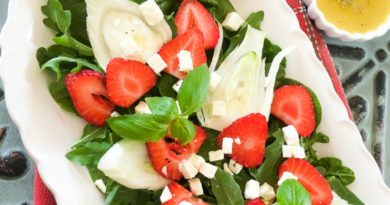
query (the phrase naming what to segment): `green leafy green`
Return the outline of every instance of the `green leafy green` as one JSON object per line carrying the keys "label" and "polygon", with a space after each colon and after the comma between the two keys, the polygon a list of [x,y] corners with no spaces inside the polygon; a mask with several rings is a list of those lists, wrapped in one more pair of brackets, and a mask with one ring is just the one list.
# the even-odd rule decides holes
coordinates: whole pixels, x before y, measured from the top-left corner
{"label": "green leafy green", "polygon": [[318,161],[317,152],[314,148],[313,145],[317,143],[328,143],[329,141],[329,137],[319,132],[318,133],[314,132],[315,133],[312,133],[310,137],[302,138],[301,139],[301,143],[303,147],[305,150],[308,161],[313,164],[314,163],[317,161]]}
{"label": "green leafy green", "polygon": [[364,203],[353,193],[339,180],[335,177],[328,177],[327,180],[332,190],[341,198],[348,202],[349,204],[354,205],[364,205]]}
{"label": "green leafy green", "polygon": [[137,190],[129,189],[125,187],[118,184],[114,183],[113,187],[108,194],[105,203],[107,205],[157,205],[161,204],[161,203],[158,197],[159,196],[161,191],[156,191],[156,192],[144,190]]}
{"label": "green leafy green", "polygon": [[342,161],[339,159],[331,157],[324,157],[319,160],[315,163],[317,167],[323,167],[326,171],[324,174],[325,177],[335,177],[339,180],[345,185],[351,184],[355,179],[355,177],[354,173],[350,168],[343,166]]}
{"label": "green leafy green", "polygon": [[206,140],[205,141],[202,145],[198,153],[198,155],[202,156],[205,160],[209,161],[209,157],[208,154],[211,150],[212,151],[219,149],[218,143],[217,142],[217,138],[219,134],[219,132],[211,129],[205,129],[207,136]]}
{"label": "green leafy green", "polygon": [[311,205],[311,201],[309,193],[297,180],[289,179],[287,179],[287,180],[283,182],[279,188],[278,188],[276,196],[277,202],[280,205]]}
{"label": "green leafy green", "polygon": [[184,145],[190,142],[191,142],[194,137],[196,132],[194,124],[190,121],[186,119],[182,118],[177,118],[177,119],[173,121],[170,127],[170,130],[171,134],[174,138],[179,140]]}
{"label": "green leafy green", "polygon": [[67,90],[63,79],[49,84],[49,91],[54,100],[56,101],[61,108],[69,112],[77,114],[77,111],[74,106],[70,96]]}
{"label": "green leafy green", "polygon": [[83,144],[83,145],[71,150],[71,151],[66,154],[66,157],[70,160],[80,163],[82,165],[87,166],[91,166],[96,167],[101,157],[111,146],[111,144],[104,142],[100,143],[96,142],[88,142]]}
{"label": "green leafy green", "polygon": [[176,98],[177,96],[177,95],[176,91],[172,89],[173,85],[179,80],[177,78],[171,75],[164,73],[162,73],[158,80],[157,86],[161,96],[165,96],[173,98]]}
{"label": "green leafy green", "polygon": [[230,1],[224,0],[204,0],[202,1],[207,1],[214,6],[210,9],[210,13],[216,18],[218,22],[223,22],[227,15],[228,14],[231,12],[236,11]]}
{"label": "green leafy green", "polygon": [[167,97],[148,97],[144,99],[148,105],[149,109],[151,110],[153,114],[164,116],[168,122],[174,119],[178,116],[179,112],[176,102],[173,98]]}
{"label": "green leafy green", "polygon": [[218,204],[229,205],[244,205],[244,200],[242,196],[240,186],[237,184],[232,175],[220,169],[218,169],[214,178],[212,180],[211,178],[212,191],[216,198]]}
{"label": "green leafy green", "polygon": [[261,182],[265,182],[269,184],[276,184],[276,183],[278,179],[278,171],[279,167],[282,162],[283,158],[282,157],[282,146],[284,143],[284,139],[282,131],[280,129],[274,133],[270,136],[268,140],[273,139],[274,141],[269,145],[266,148],[264,156],[265,158],[261,166],[257,169],[254,168],[250,169],[250,172],[253,177],[257,180]]}
{"label": "green leafy green", "polygon": [[179,90],[178,96],[178,100],[182,114],[182,116],[186,116],[191,114],[199,110],[207,99],[208,92],[210,79],[210,74],[208,69],[206,65],[202,65],[191,72],[187,75],[182,84]]}
{"label": "green leafy green", "polygon": [[73,145],[72,146],[73,148],[83,146],[85,143],[90,142],[97,139],[102,139],[106,138],[108,130],[107,131],[107,127],[96,127],[92,125],[88,124],[89,125],[86,125],[84,129],[83,134],[80,140]]}

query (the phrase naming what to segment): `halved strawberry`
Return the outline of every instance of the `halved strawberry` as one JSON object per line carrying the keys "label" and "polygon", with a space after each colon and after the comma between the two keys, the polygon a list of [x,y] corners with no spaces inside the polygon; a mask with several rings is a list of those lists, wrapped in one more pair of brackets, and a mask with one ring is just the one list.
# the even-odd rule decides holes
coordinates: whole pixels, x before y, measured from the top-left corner
{"label": "halved strawberry", "polygon": [[329,185],[324,177],[319,173],[315,167],[313,167],[308,161],[301,159],[291,158],[282,163],[279,169],[279,177],[281,177],[284,172],[287,171],[293,174],[297,177],[299,182],[305,187],[310,194],[312,205],[330,205],[333,199],[332,191]]}
{"label": "halved strawberry", "polygon": [[179,180],[182,176],[182,174],[179,170],[178,165],[184,160],[190,157],[191,153],[197,153],[203,143],[207,137],[206,132],[200,127],[196,125],[196,133],[194,138],[191,142],[184,146],[179,142],[176,141],[168,136],[166,138],[156,142],[147,142],[147,150],[153,166],[155,170],[163,176],[167,178],[175,180]]}
{"label": "halved strawberry", "polygon": [[233,148],[231,157],[236,161],[246,167],[254,167],[258,166],[262,163],[264,155],[265,147],[265,143],[267,136],[268,128],[267,124],[266,119],[263,115],[258,113],[254,113],[238,119],[220,133],[218,137],[218,144],[221,146],[224,138],[240,138],[241,144],[233,143]]}
{"label": "halved strawberry", "polygon": [[96,126],[100,126],[105,124],[105,120],[109,117],[111,113],[115,106],[108,100],[106,87],[105,86],[105,79],[104,75],[98,72],[90,70],[83,70],[79,72],[74,74],[67,74],[65,81],[66,87],[70,95],[74,105],[79,114],[88,122]]}
{"label": "halved strawberry", "polygon": [[161,56],[168,66],[164,71],[178,78],[183,79],[185,78],[186,74],[185,72],[179,72],[179,61],[177,55],[181,50],[186,50],[191,52],[192,59],[194,67],[197,67],[205,63],[206,63],[207,59],[203,45],[204,39],[202,34],[198,29],[193,29],[183,34],[178,36],[174,39],[165,44],[158,53]]}
{"label": "halved strawberry", "polygon": [[123,107],[128,107],[140,98],[155,86],[157,78],[155,74],[149,67],[144,64],[140,62],[131,60],[127,60],[120,58],[113,58],[109,63],[107,67],[107,85],[108,95],[111,101],[117,105]]}
{"label": "halved strawberry", "polygon": [[271,109],[271,113],[285,123],[289,125],[293,125],[301,136],[305,137],[309,136],[314,131],[316,122],[315,121],[315,114],[313,102],[312,98],[308,90],[304,86],[296,85],[286,85],[277,89],[274,93],[274,97]]}
{"label": "halved strawberry", "polygon": [[193,28],[197,28],[201,31],[205,40],[204,43],[204,49],[210,49],[215,47],[217,43],[220,36],[218,27],[214,19],[209,12],[205,9],[203,5],[196,0],[184,0],[181,4],[177,13],[175,20],[177,27],[179,35],[184,33]]}
{"label": "halved strawberry", "polygon": [[178,205],[182,202],[185,201],[190,203],[193,205],[207,205],[207,203],[200,199],[195,197],[192,193],[177,183],[173,181],[168,185],[168,188],[172,195],[172,198],[169,200],[161,204],[164,205]]}
{"label": "halved strawberry", "polygon": [[255,199],[254,199],[246,202],[245,205],[265,205],[265,203],[259,198]]}

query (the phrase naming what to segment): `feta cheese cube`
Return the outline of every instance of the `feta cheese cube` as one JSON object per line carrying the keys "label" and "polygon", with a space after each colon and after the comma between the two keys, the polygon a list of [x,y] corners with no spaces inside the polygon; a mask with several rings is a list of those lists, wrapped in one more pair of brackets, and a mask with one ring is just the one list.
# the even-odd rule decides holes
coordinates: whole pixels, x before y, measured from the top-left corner
{"label": "feta cheese cube", "polygon": [[168,176],[167,171],[167,166],[164,166],[161,170],[162,173],[166,176]]}
{"label": "feta cheese cube", "polygon": [[290,172],[287,171],[283,172],[283,173],[278,182],[279,187],[285,180],[290,179],[298,180],[297,176],[296,176]]}
{"label": "feta cheese cube", "polygon": [[287,145],[295,146],[299,146],[300,144],[299,140],[299,136],[297,132],[297,131],[293,125],[288,125],[290,126],[283,127],[282,130],[285,140],[285,141]]}
{"label": "feta cheese cube", "polygon": [[189,159],[199,171],[203,163],[205,163],[205,162],[204,158],[200,156],[195,154],[191,154],[191,157],[190,155]]}
{"label": "feta cheese cube", "polygon": [[140,101],[138,105],[135,108],[135,112],[141,114],[152,114],[152,113],[148,106],[146,102],[142,101]]}
{"label": "feta cheese cube", "polygon": [[183,82],[183,80],[180,80],[178,81],[172,86],[173,90],[174,90],[178,93]]}
{"label": "feta cheese cube", "polygon": [[188,180],[190,187],[192,193],[197,196],[202,195],[204,194],[201,182],[199,178],[194,178],[189,180]]}
{"label": "feta cheese cube", "polygon": [[260,197],[260,185],[258,181],[252,179],[248,181],[247,181],[245,186],[245,190],[244,194],[246,199],[255,199]]}
{"label": "feta cheese cube", "polygon": [[172,194],[167,186],[164,187],[166,188],[164,188],[160,197],[160,201],[163,203],[164,203],[170,200],[171,198],[172,200]]}
{"label": "feta cheese cube", "polygon": [[185,179],[191,179],[195,177],[198,173],[198,170],[192,162],[188,160],[183,160],[179,165],[179,170],[183,175]]}
{"label": "feta cheese cube", "polygon": [[215,166],[211,164],[207,163],[203,163],[199,171],[201,174],[210,179],[214,177],[216,173],[218,168]]}
{"label": "feta cheese cube", "polygon": [[110,116],[111,117],[117,117],[121,115],[117,112],[115,111],[113,111]]}
{"label": "feta cheese cube", "polygon": [[214,91],[216,87],[217,87],[221,80],[221,76],[216,73],[217,72],[212,72],[210,76],[210,82],[209,89],[210,91]]}
{"label": "feta cheese cube", "polygon": [[233,138],[229,138],[225,137],[227,138],[223,138],[222,145],[222,149],[224,154],[232,154],[233,146]]}
{"label": "feta cheese cube", "polygon": [[126,58],[133,58],[140,50],[139,46],[138,45],[134,40],[133,38],[128,38],[124,40],[120,43],[120,48],[122,49],[123,55]]}
{"label": "feta cheese cube", "polygon": [[227,15],[224,20],[222,24],[226,29],[233,31],[237,31],[244,22],[245,22],[240,15],[236,12],[232,12],[228,14]]}
{"label": "feta cheese cube", "polygon": [[102,179],[99,179],[94,182],[97,187],[99,188],[102,193],[106,193],[106,186],[103,181]]}
{"label": "feta cheese cube", "polygon": [[154,54],[152,57],[147,60],[147,63],[158,76],[162,70],[163,71],[167,66],[166,62],[165,62],[159,54]]}
{"label": "feta cheese cube", "polygon": [[193,205],[193,204],[187,201],[182,201],[178,204],[181,205]]}
{"label": "feta cheese cube", "polygon": [[154,0],[148,0],[139,5],[140,10],[146,21],[149,25],[153,26],[157,24],[163,20],[164,19],[164,15],[162,11],[158,5]]}
{"label": "feta cheese cube", "polygon": [[225,116],[226,114],[225,102],[224,101],[216,100],[217,101],[213,101],[212,108],[212,114],[215,116]]}
{"label": "feta cheese cube", "polygon": [[209,156],[209,160],[212,162],[222,160],[224,159],[224,154],[223,150],[218,150],[214,151],[210,151],[208,154]]}
{"label": "feta cheese cube", "polygon": [[242,169],[243,169],[243,165],[240,164],[235,161],[236,160],[231,159],[229,163],[229,169],[235,174],[239,174]]}
{"label": "feta cheese cube", "polygon": [[230,169],[227,163],[224,163],[223,166],[224,171],[228,172],[229,174],[233,175],[233,173]]}
{"label": "feta cheese cube", "polygon": [[266,183],[264,183],[264,184],[260,186],[260,198],[261,196],[264,200],[269,201],[270,201],[275,198],[275,192],[273,188],[273,187]]}
{"label": "feta cheese cube", "polygon": [[238,145],[242,144],[241,143],[241,139],[238,137],[237,136],[234,140],[234,142]]}
{"label": "feta cheese cube", "polygon": [[302,159],[306,157],[304,148],[300,146],[296,146],[284,145],[282,147],[283,158],[297,158]]}
{"label": "feta cheese cube", "polygon": [[193,64],[192,57],[190,52],[186,50],[181,50],[177,55],[177,56],[179,60],[179,71],[185,72],[189,72],[193,70]]}

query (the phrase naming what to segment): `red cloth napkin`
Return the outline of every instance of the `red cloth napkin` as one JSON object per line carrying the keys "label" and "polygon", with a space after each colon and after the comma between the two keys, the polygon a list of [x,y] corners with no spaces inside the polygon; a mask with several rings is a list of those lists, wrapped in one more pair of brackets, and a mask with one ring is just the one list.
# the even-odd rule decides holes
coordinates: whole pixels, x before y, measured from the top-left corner
{"label": "red cloth napkin", "polygon": [[[317,55],[324,65],[331,78],[335,89],[337,93],[345,105],[348,111],[350,117],[352,118],[352,114],[347,103],[341,83],[339,79],[326,44],[319,31],[314,27],[307,14],[306,9],[301,0],[287,0],[288,3],[294,11],[296,15],[299,20],[300,25],[302,29],[308,36],[313,43],[313,47],[314,47]],[[43,183],[37,171],[35,171],[34,198],[34,205],[55,205],[56,203],[54,198],[50,191],[46,187]]]}

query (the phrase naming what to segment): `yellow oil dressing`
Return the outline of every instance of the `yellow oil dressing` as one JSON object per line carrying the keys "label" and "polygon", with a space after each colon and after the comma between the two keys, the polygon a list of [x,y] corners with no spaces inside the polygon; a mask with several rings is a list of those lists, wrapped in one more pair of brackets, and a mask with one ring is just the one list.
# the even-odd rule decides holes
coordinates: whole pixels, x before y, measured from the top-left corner
{"label": "yellow oil dressing", "polygon": [[353,33],[367,33],[374,30],[378,29],[382,24],[386,22],[390,14],[390,0],[317,0],[318,7],[322,12],[327,20],[333,24],[337,27],[343,30]]}

